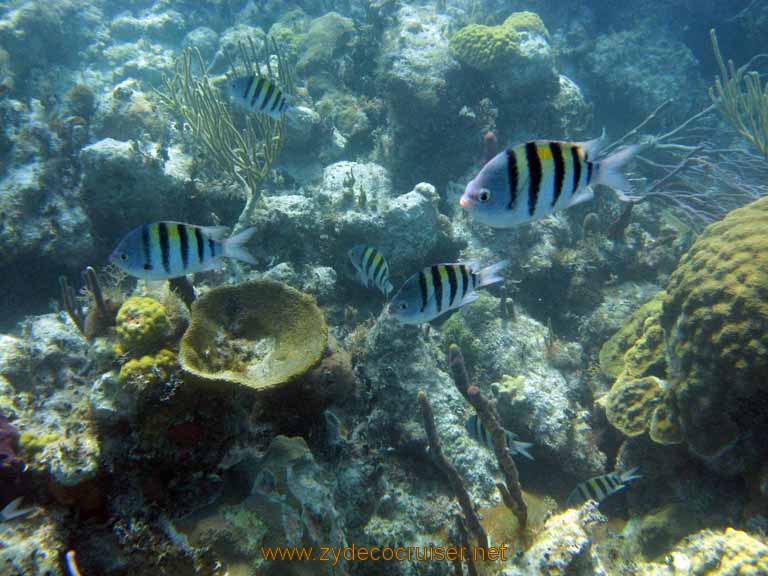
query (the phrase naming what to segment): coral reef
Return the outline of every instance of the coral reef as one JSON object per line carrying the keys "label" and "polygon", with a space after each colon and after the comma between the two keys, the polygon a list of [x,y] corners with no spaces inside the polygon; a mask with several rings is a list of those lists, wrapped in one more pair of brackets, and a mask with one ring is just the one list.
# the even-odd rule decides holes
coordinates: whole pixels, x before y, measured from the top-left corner
{"label": "coral reef", "polygon": [[180,343],[180,363],[184,370],[194,375],[208,380],[234,382],[258,390],[267,390],[278,387],[304,374],[321,360],[326,347],[328,330],[322,313],[310,297],[282,284],[272,281],[254,281],[232,287],[224,286],[213,289],[197,300],[192,308],[190,325]]}
{"label": "coral reef", "polygon": [[165,307],[155,299],[147,297],[133,297],[128,299],[123,303],[118,311],[116,319],[116,331],[118,339],[116,346],[116,354],[121,355],[126,354],[134,356],[141,356],[155,351],[168,339],[171,333],[171,325]]}

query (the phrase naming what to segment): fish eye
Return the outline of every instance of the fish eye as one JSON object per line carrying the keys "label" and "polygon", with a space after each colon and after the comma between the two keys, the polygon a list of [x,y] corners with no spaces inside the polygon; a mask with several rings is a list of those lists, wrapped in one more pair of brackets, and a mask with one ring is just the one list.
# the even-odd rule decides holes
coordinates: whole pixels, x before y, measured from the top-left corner
{"label": "fish eye", "polygon": [[486,202],[490,200],[491,194],[489,190],[487,189],[481,189],[481,190],[478,197],[481,202]]}
{"label": "fish eye", "polygon": [[405,310],[409,307],[408,306],[407,302],[402,302],[399,306],[399,307],[401,310]]}
{"label": "fish eye", "polygon": [[120,256],[121,260],[126,261],[128,259],[127,254],[123,253]]}

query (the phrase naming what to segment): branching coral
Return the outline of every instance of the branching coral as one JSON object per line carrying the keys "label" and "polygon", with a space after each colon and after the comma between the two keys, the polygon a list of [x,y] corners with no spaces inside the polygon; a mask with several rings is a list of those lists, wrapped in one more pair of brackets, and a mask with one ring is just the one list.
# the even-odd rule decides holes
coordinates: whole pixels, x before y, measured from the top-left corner
{"label": "branching coral", "polygon": [[[164,89],[158,93],[161,100],[174,113],[181,117],[190,128],[197,141],[218,167],[230,178],[242,184],[246,191],[246,204],[235,227],[235,233],[249,225],[251,216],[259,198],[262,184],[267,178],[283,146],[283,119],[275,121],[265,114],[248,114],[245,118],[243,129],[239,128],[227,103],[206,73],[195,74],[194,69],[206,70],[206,65],[198,49],[185,51],[176,63],[173,77],[165,79]],[[260,63],[260,55],[252,42],[249,50],[240,44],[240,55],[246,73],[266,74],[272,80],[279,81],[282,88],[289,92],[292,86],[292,68],[283,58],[279,48],[273,41],[272,46],[278,58],[278,71],[273,71],[267,52],[264,67]],[[233,63],[233,73],[243,73],[237,70]]]}
{"label": "branching coral", "polygon": [[720,51],[715,31],[711,28],[710,35],[714,53],[720,73],[709,93],[711,100],[722,117],[730,123],[738,133],[751,143],[768,159],[768,83],[762,86],[759,72],[748,69],[756,59],[768,57],[765,53],[754,57],[746,64],[737,69],[731,60],[726,64]]}

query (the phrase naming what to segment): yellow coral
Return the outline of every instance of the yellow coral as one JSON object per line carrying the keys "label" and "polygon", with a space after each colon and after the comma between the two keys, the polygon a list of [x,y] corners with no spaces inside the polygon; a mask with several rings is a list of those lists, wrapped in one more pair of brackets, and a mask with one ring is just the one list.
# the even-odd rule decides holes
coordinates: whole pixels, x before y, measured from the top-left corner
{"label": "yellow coral", "polygon": [[608,394],[600,400],[606,410],[606,415],[610,423],[624,434],[631,437],[641,435],[647,430],[654,412],[660,401],[662,394],[662,384],[660,380],[652,376],[641,378],[627,377],[618,379]]}
{"label": "yellow coral", "polygon": [[629,376],[640,377],[652,374],[659,375],[663,374],[665,366],[665,360],[663,352],[663,332],[659,323],[659,317],[665,292],[661,292],[632,314],[622,328],[607,341],[602,347],[599,354],[600,367],[606,375],[617,378],[623,373]]}
{"label": "yellow coral", "polygon": [[21,451],[30,455],[42,451],[47,446],[55,442],[60,439],[60,435],[55,433],[41,434],[40,435],[27,432],[22,432],[19,438],[19,446]]}
{"label": "yellow coral", "polygon": [[154,352],[160,347],[169,336],[171,327],[165,308],[161,303],[151,298],[143,297],[132,297],[125,301],[118,311],[116,322],[116,328],[118,339],[115,351],[119,354],[143,355]]}
{"label": "yellow coral", "polygon": [[520,39],[520,33],[532,32],[549,39],[549,34],[541,18],[533,12],[525,11],[512,13],[500,26],[488,26],[476,24],[471,24],[458,31],[450,40],[450,49],[457,59],[470,66],[482,71],[490,71],[497,70],[511,63],[519,55]]}
{"label": "yellow coral", "polygon": [[122,366],[118,378],[119,383],[137,393],[141,393],[153,387],[161,385],[167,381],[174,370],[178,368],[178,364],[176,354],[169,350],[162,350],[156,355],[147,355],[137,359],[131,359]]}
{"label": "yellow coral", "polygon": [[669,280],[661,316],[661,323],[667,334],[666,348],[670,359],[669,379],[680,421],[690,447],[698,454],[707,457],[714,457],[749,431],[768,424],[768,414],[754,408],[764,400],[768,370],[768,234],[768,198],[763,198],[730,213],[725,219],[708,227],[683,258]]}

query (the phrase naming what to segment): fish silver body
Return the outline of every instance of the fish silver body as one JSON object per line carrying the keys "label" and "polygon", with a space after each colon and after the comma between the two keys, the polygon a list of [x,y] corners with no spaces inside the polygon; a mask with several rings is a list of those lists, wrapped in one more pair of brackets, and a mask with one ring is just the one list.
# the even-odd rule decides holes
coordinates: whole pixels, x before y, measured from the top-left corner
{"label": "fish silver body", "polygon": [[551,141],[532,141],[504,150],[490,160],[468,184],[459,204],[478,222],[497,228],[507,228],[545,217],[552,213],[592,199],[594,185],[602,184],[615,188],[621,200],[631,200],[623,191],[629,190],[629,183],[620,171],[621,167],[631,160],[638,150],[637,146],[627,147],[608,157],[600,160],[595,160],[602,138],[582,143]]}
{"label": "fish silver body", "polygon": [[286,96],[277,84],[273,80],[261,75],[251,74],[229,80],[228,85],[230,96],[233,101],[250,112],[264,114],[278,121],[289,107]]}
{"label": "fish silver body", "polygon": [[383,255],[375,246],[361,244],[353,247],[347,252],[352,264],[357,272],[357,276],[360,282],[366,287],[376,286],[388,299],[394,288],[389,279],[389,267],[387,262]]}
{"label": "fish silver body", "polygon": [[409,324],[419,324],[431,321],[444,313],[475,301],[478,297],[476,290],[483,287],[504,280],[498,273],[510,263],[504,260],[481,270],[477,263],[459,263],[439,264],[426,268],[410,277],[399,290],[389,307],[389,313],[402,323]]}
{"label": "fish silver body", "polygon": [[[493,440],[477,415],[474,414],[469,416],[465,423],[465,428],[471,437],[480,442],[490,449],[493,449]],[[519,454],[531,460],[535,458],[527,451],[534,444],[515,440],[517,436],[509,430],[505,430],[505,434],[508,448],[510,452],[513,456]]]}
{"label": "fish silver body", "polygon": [[642,477],[635,474],[639,468],[635,468],[628,471],[622,472],[615,472],[591,478],[578,484],[575,489],[571,492],[567,499],[568,505],[576,505],[590,499],[595,500],[599,503],[609,496],[618,492],[626,488],[629,483]]}
{"label": "fish silver body", "polygon": [[243,246],[255,232],[255,228],[249,228],[230,238],[225,238],[227,229],[223,227],[204,227],[169,221],[162,221],[141,226],[128,233],[119,243],[110,257],[110,262],[132,276],[148,280],[164,280],[221,267],[221,257],[231,257],[254,265],[255,261]]}

